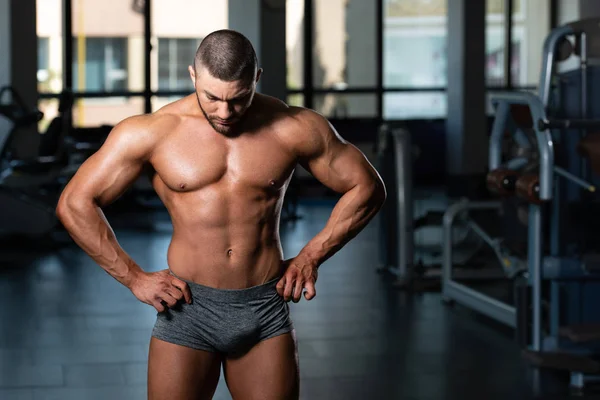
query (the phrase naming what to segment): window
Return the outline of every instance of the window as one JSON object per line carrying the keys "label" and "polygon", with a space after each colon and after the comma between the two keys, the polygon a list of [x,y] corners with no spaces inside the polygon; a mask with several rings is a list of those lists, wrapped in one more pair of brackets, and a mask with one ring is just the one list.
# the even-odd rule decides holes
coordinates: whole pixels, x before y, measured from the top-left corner
{"label": "window", "polygon": [[511,0],[487,0],[486,7],[486,63],[485,67],[486,81],[486,85],[494,87],[506,85],[505,66],[505,39],[506,23],[504,15],[505,13],[505,1]]}
{"label": "window", "polygon": [[125,91],[128,89],[127,80],[128,76],[127,69],[127,38],[87,38],[83,40],[75,39],[74,48],[73,85],[77,91],[98,91],[102,92],[121,91]]}
{"label": "window", "polygon": [[38,91],[42,93],[58,93],[63,89],[62,75],[63,71],[62,36],[62,0],[36,0],[36,10],[38,17],[36,21],[36,27],[38,38],[38,66],[37,71]]}
{"label": "window", "polygon": [[37,75],[38,85],[38,92],[49,92],[50,75],[49,68],[49,38],[38,37],[38,55],[37,53],[38,61]]}
{"label": "window", "polygon": [[[145,57],[144,36],[144,15],[133,1],[97,1],[81,0],[75,1],[71,0],[72,6],[73,40],[73,90],[87,92],[144,91],[144,61]],[[129,75],[128,71],[134,72]]]}
{"label": "window", "polygon": [[288,95],[287,99],[287,103],[291,106],[297,106],[302,107],[304,104],[304,95],[300,94],[291,94],[293,95]]}
{"label": "window", "polygon": [[377,67],[376,40],[378,34],[376,28],[376,2],[372,0],[314,0],[314,18],[315,24],[313,50],[313,87],[323,88],[376,87]]}
{"label": "window", "polygon": [[287,80],[287,87],[290,89],[301,89],[304,85],[304,53],[303,49],[304,43],[304,0],[286,0],[286,36]]}
{"label": "window", "polygon": [[[213,31],[228,28],[229,24],[229,2],[225,0],[180,0],[176,1],[168,0],[152,0],[151,26],[154,46],[151,57],[151,90],[170,91],[193,90],[188,71],[188,66],[192,64],[197,48],[203,38]],[[166,98],[162,98],[152,102],[158,104]]]}
{"label": "window", "polygon": [[162,91],[193,89],[188,70],[188,66],[192,65],[194,56],[201,39],[171,39],[162,38],[158,40],[158,89]]}
{"label": "window", "polygon": [[73,109],[73,117],[74,125],[80,127],[91,127],[103,125],[115,125],[125,119],[134,115],[138,115],[144,113],[144,99],[140,97],[122,98],[124,97],[104,97],[99,99],[95,98],[86,98],[77,100]]}
{"label": "window", "polygon": [[512,28],[512,47],[511,74],[513,86],[538,86],[542,61],[542,51],[545,39],[549,32],[550,16],[550,9],[548,0],[513,0],[514,4],[512,16],[513,27]]}
{"label": "window", "polygon": [[372,94],[329,93],[324,95],[314,95],[314,109],[325,116],[331,118],[373,118],[377,117],[377,111],[376,107],[377,101],[377,96]]}
{"label": "window", "polygon": [[39,121],[38,126],[38,132],[45,132],[53,119],[58,115],[59,99],[40,99],[38,102],[38,108],[43,114],[43,118]]}
{"label": "window", "polygon": [[[385,0],[383,10],[383,89],[400,88],[444,88],[447,84],[447,0]],[[383,95],[383,119],[441,118],[446,116],[446,94],[441,92],[390,92]]]}
{"label": "window", "polygon": [[399,93],[393,92],[391,93],[385,93],[383,99],[383,118],[388,119],[426,119],[445,118],[447,114],[447,97],[446,93],[438,92],[411,92]]}
{"label": "window", "polygon": [[446,0],[386,0],[384,4],[383,73],[383,84],[385,88],[400,87],[444,87],[447,81],[446,60],[446,12]]}

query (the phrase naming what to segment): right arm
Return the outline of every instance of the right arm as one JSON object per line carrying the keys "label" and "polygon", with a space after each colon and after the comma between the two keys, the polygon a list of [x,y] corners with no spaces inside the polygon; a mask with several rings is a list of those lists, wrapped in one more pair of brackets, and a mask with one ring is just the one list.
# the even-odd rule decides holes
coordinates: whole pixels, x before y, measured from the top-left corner
{"label": "right arm", "polygon": [[156,307],[159,311],[162,307],[159,300],[139,293],[139,283],[146,274],[120,246],[111,227],[103,214],[102,209],[120,197],[140,175],[144,166],[148,163],[156,143],[156,137],[150,129],[151,121],[147,121],[150,116],[139,116],[130,118],[120,123],[113,129],[100,149],[83,163],[65,188],[59,200],[56,212],[58,217],[75,242],[102,268],[115,279],[130,289],[141,300]]}

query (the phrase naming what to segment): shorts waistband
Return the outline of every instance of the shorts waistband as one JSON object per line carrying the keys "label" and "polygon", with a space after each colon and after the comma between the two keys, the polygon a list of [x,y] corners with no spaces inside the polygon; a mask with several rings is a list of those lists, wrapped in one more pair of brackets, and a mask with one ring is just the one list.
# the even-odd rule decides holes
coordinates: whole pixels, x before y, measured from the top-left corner
{"label": "shorts waistband", "polygon": [[263,284],[241,289],[222,289],[206,286],[180,277],[169,269],[170,274],[179,279],[187,283],[193,295],[200,296],[207,296],[216,301],[244,301],[256,299],[268,295],[272,295],[278,282],[282,277],[277,277]]}

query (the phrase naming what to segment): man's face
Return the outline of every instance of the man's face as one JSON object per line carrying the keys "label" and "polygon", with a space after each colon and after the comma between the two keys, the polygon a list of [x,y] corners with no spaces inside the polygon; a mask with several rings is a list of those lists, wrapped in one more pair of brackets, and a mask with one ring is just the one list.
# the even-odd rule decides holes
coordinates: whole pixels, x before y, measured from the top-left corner
{"label": "man's face", "polygon": [[201,67],[196,73],[191,66],[190,73],[194,82],[199,105],[204,115],[212,127],[219,133],[226,135],[232,133],[246,111],[251,105],[256,89],[256,83],[260,74],[257,74],[257,79],[250,82],[237,81],[227,82],[218,79],[210,75],[208,71]]}

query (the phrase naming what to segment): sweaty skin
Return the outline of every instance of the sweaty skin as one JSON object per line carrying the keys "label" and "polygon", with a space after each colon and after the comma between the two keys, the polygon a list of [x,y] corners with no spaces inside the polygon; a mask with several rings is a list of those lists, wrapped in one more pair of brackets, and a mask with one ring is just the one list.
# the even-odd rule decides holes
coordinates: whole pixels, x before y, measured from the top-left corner
{"label": "sweaty skin", "polygon": [[[192,94],[152,114],[132,117],[118,124],[110,134],[102,148],[85,162],[63,191],[56,213],[77,244],[114,278],[132,290],[137,298],[163,312],[165,303],[171,307],[183,297],[189,302],[191,297],[185,283],[164,274],[153,280],[120,246],[101,209],[117,199],[140,175],[145,166],[152,166],[152,185],[172,218],[173,234],[168,253],[168,266],[177,276],[211,287],[227,289],[248,288],[281,276],[277,291],[288,300],[299,301],[303,288],[307,299],[314,298],[318,267],[357,234],[379,210],[385,198],[385,188],[378,174],[358,149],[343,140],[325,118],[311,110],[289,106],[271,97],[255,94],[246,112],[235,121],[236,130],[217,123],[200,109],[198,94]],[[284,261],[279,235],[280,215],[286,189],[298,163],[302,165],[326,186],[342,194],[323,230],[293,259]]]}

